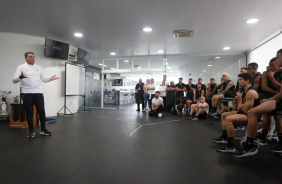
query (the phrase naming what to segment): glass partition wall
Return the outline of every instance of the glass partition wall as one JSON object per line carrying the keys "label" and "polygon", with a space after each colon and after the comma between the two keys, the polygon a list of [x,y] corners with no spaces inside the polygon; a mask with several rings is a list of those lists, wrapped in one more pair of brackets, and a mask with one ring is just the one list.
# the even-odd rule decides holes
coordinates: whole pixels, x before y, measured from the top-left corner
{"label": "glass partition wall", "polygon": [[[145,84],[147,78],[157,77],[158,85],[162,79],[162,77],[165,73],[165,66],[166,64],[162,56],[152,57],[144,56],[146,57],[119,58],[115,59],[104,59],[100,65],[102,68],[102,103],[102,107],[107,108],[121,108],[126,106],[131,105],[136,103],[135,98],[135,87],[141,77]],[[153,63],[152,65],[150,61],[152,59]]]}
{"label": "glass partition wall", "polygon": [[[198,82],[198,78],[202,78],[202,83],[206,84],[209,83],[209,79],[219,72],[220,73],[225,71],[229,72],[225,69],[236,59],[238,59],[239,55],[220,56],[219,58],[203,55],[205,56],[183,55],[172,55],[168,56],[145,56],[117,58],[111,58],[100,60],[99,64],[102,68],[102,77],[101,86],[102,90],[101,95],[101,106],[107,108],[120,108],[135,104],[135,87],[141,77],[143,83],[146,83],[146,79],[155,78],[156,91],[161,83],[163,75],[167,75],[167,81],[174,81],[174,85],[178,83],[179,77],[183,77],[183,83],[187,83],[189,78],[192,78],[194,84]],[[239,66],[236,65],[232,70],[239,70]],[[216,83],[220,83],[220,78],[216,77]]]}

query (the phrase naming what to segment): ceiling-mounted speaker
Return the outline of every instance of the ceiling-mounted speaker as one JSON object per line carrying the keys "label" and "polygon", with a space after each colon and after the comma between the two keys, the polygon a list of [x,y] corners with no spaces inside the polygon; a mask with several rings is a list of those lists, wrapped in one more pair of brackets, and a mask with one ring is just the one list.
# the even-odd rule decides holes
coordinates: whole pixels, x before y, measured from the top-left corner
{"label": "ceiling-mounted speaker", "polygon": [[194,37],[195,36],[195,32],[197,31],[194,30],[177,30],[173,31],[173,36],[176,38],[190,37]]}

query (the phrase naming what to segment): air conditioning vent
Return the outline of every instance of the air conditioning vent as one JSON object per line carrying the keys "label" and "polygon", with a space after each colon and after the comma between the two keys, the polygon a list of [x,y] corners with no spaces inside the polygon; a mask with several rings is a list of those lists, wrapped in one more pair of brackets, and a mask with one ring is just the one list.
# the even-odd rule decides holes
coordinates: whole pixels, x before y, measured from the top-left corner
{"label": "air conditioning vent", "polygon": [[173,36],[176,38],[189,37],[194,37],[196,31],[194,30],[176,30],[173,32]]}

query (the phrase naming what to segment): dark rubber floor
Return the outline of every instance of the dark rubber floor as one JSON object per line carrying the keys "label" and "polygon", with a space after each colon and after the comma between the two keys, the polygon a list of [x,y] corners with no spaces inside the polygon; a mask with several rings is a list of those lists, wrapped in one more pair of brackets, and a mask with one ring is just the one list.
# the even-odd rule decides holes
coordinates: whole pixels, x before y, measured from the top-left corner
{"label": "dark rubber floor", "polygon": [[[32,139],[26,139],[27,129],[9,129],[9,121],[0,121],[0,184],[49,184],[53,183],[64,184],[84,184],[88,183],[109,184],[218,184],[224,183],[233,184],[257,183],[261,184],[282,183],[282,157],[274,155],[268,147],[262,147],[257,155],[244,158],[234,158],[232,154],[216,152],[218,145],[213,143],[211,139],[221,135],[220,122],[212,119],[201,121],[194,121],[188,120],[184,117],[173,116],[168,114],[161,118],[149,118],[147,113],[137,112],[132,106],[125,109],[93,109],[91,114],[87,112],[80,112],[71,117],[60,116],[57,123],[48,124],[47,128],[53,133],[50,137],[39,135],[40,128],[36,127],[36,136]],[[238,132],[236,136],[242,136],[244,132]],[[240,145],[236,142],[236,146]]]}

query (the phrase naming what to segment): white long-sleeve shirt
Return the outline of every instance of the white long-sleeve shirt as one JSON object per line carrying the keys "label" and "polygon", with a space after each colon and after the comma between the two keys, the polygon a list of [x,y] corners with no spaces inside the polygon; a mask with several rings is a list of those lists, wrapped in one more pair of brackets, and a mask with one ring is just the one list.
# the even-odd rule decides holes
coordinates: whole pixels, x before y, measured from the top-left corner
{"label": "white long-sleeve shirt", "polygon": [[[13,79],[13,83],[16,83],[21,82],[21,93],[43,93],[43,91],[41,85],[41,81],[45,83],[50,82],[50,78],[45,78],[44,75],[43,70],[41,66],[36,64],[30,65],[26,63],[23,64],[18,66],[14,75]],[[21,74],[22,71],[24,75],[26,78],[20,79],[19,77]]]}

